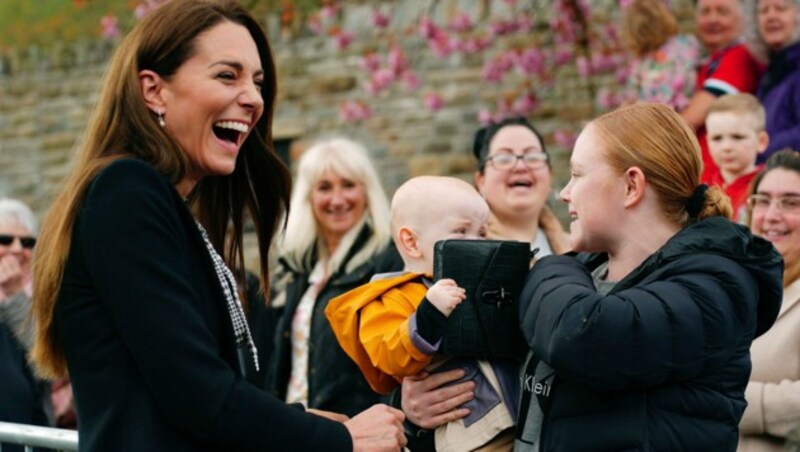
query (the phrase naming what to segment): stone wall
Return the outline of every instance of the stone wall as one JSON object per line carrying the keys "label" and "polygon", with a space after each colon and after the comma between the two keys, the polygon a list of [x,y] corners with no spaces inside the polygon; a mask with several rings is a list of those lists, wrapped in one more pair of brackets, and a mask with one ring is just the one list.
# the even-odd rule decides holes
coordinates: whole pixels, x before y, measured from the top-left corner
{"label": "stone wall", "polygon": [[99,41],[91,43],[76,43],[69,45],[56,45],[45,50],[27,49],[0,56],[0,196],[16,197],[30,204],[41,217],[67,171],[75,148],[87,120],[105,64],[114,48],[110,43]]}
{"label": "stone wall", "polygon": [[[332,40],[305,32],[287,33],[280,31],[277,14],[263,17],[277,62],[280,83],[273,131],[277,139],[293,140],[291,150],[293,157],[315,136],[338,133],[364,142],[370,147],[389,194],[408,177],[421,174],[452,174],[470,180],[475,164],[470,151],[479,108],[490,107],[497,96],[507,94],[512,83],[519,83],[519,77],[500,84],[487,84],[481,77],[483,61],[494,52],[436,58],[425,47],[425,43],[414,30],[393,42],[401,44],[425,85],[417,92],[410,92],[394,87],[370,101],[375,115],[362,123],[344,124],[338,117],[338,104],[351,97],[366,98],[362,86],[366,78],[358,63],[367,49],[385,52],[388,40],[374,38],[368,25],[373,4],[355,4],[343,9],[342,27],[357,34],[354,44],[343,51],[337,51]],[[57,43],[45,49],[31,48],[0,55],[0,196],[18,197],[32,205],[40,216],[44,213],[68,168],[94,100],[104,66],[115,44],[99,41],[64,44]],[[599,113],[586,87],[587,83],[571,64],[558,72],[554,88],[537,92],[542,105],[531,117],[544,136],[554,158],[556,190],[566,182],[568,151],[555,145],[552,134],[557,128],[578,131],[584,122]],[[391,3],[393,24],[411,24],[431,2],[420,0],[400,0]],[[451,0],[438,2],[434,14],[439,20],[456,10],[477,11],[488,3],[480,0]],[[616,1],[592,0],[595,21],[613,21],[616,16]],[[441,92],[447,106],[433,114],[423,107],[422,94],[427,91]],[[691,7],[688,0],[674,1],[685,28],[691,27]],[[547,42],[549,30],[540,24],[528,38]],[[540,1],[541,17],[545,24],[552,4]],[[614,83],[610,77],[593,80],[601,85]],[[503,8],[504,2],[492,2],[492,8]]]}

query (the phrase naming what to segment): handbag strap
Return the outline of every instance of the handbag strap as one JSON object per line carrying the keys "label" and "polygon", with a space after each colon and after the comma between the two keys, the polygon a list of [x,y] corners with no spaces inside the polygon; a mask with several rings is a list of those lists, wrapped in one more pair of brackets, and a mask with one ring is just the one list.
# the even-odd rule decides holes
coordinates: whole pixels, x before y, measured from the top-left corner
{"label": "handbag strap", "polygon": [[[483,337],[490,337],[482,315],[480,315],[479,302],[483,302],[486,296],[491,292],[502,292],[498,295],[502,297],[506,296],[510,296],[510,294],[504,292],[503,287],[498,291],[489,291],[479,294],[478,290],[483,284],[484,279],[496,260],[501,255],[500,251],[503,246],[502,242],[493,252],[488,264],[484,268],[482,273],[475,288],[475,295],[481,298],[472,303],[472,308],[475,314],[476,321],[478,328],[480,328]],[[498,308],[502,302],[498,301]]]}

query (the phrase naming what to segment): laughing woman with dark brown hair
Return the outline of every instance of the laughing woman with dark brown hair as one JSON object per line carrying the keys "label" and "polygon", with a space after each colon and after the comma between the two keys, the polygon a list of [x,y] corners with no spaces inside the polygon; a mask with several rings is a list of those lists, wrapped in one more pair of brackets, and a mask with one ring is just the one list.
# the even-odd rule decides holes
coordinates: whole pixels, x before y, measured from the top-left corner
{"label": "laughing woman with dark brown hair", "polygon": [[262,365],[246,322],[235,276],[243,274],[242,238],[245,218],[253,219],[258,237],[263,282],[267,273],[267,251],[288,202],[290,178],[271,147],[270,130],[276,89],[274,62],[264,33],[247,11],[232,1],[172,0],[143,19],[122,42],[111,62],[75,166],[44,222],[40,242],[42,252],[34,270],[34,311],[38,326],[33,356],[41,373],[55,378],[69,373],[74,387],[81,451],[314,450],[396,450],[405,443],[400,425],[402,414],[386,406],[376,406],[342,424],[330,413],[307,414],[301,407],[291,408],[247,382],[246,377]]}

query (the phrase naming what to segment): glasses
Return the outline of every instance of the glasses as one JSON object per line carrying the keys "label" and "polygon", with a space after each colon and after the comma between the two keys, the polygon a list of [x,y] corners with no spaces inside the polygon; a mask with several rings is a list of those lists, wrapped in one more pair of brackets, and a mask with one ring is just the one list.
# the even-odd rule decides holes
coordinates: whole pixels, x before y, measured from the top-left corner
{"label": "glasses", "polygon": [[774,203],[779,211],[783,213],[795,213],[800,212],[800,195],[787,195],[774,198],[765,194],[753,194],[748,197],[748,205],[755,211],[766,211]]}
{"label": "glasses", "polygon": [[28,237],[18,236],[6,234],[0,234],[0,245],[9,246],[13,243],[15,239],[19,239],[22,247],[27,249],[31,249],[35,246],[36,238],[32,237]]}
{"label": "glasses", "polygon": [[520,155],[509,153],[500,153],[486,158],[484,162],[491,162],[492,166],[498,170],[509,170],[513,168],[518,160],[520,160],[529,168],[535,169],[543,167],[548,162],[548,155],[543,152],[531,152]]}

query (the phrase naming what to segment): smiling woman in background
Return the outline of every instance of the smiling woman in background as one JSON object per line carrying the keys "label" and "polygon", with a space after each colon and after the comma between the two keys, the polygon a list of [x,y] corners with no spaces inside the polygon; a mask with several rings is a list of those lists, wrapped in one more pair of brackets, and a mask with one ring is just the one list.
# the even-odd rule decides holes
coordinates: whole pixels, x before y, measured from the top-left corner
{"label": "smiling woman in background", "polygon": [[[46,383],[35,378],[28,363],[26,356],[32,338],[30,329],[25,327],[24,321],[30,310],[32,282],[31,261],[36,243],[37,225],[33,212],[23,203],[15,199],[4,198],[0,200],[0,386],[0,421],[47,426],[52,425],[48,419],[45,401],[50,394]],[[22,446],[6,444],[2,449],[14,452],[23,450]]]}
{"label": "smiling woman in background", "polygon": [[521,117],[512,117],[482,129],[476,135],[476,141],[473,151],[479,163],[478,171],[474,175],[477,189],[483,195],[490,207],[490,217],[487,227],[487,237],[492,239],[515,240],[531,243],[531,248],[540,248],[539,256],[564,253],[568,250],[567,236],[557,218],[546,202],[552,191],[552,171],[550,159],[541,136],[531,123]]}
{"label": "smiling woman in background", "polygon": [[[283,310],[277,329],[276,341],[270,366],[267,385],[270,392],[290,403],[301,403],[308,407],[352,415],[377,402],[380,396],[372,391],[356,364],[342,350],[323,312],[331,299],[368,282],[373,274],[402,269],[402,263],[394,247],[390,247],[389,205],[375,169],[364,146],[344,138],[333,138],[320,141],[310,147],[300,158],[285,236],[280,244],[282,273],[274,279],[281,281],[273,304]],[[384,261],[383,256],[395,257]]]}
{"label": "smiling woman in background", "polygon": [[800,150],[800,0],[755,0],[751,11],[756,19],[750,32],[750,48],[753,54],[768,66],[758,88],[757,95],[766,110],[766,129],[770,140],[767,149],[759,155],[758,162],[764,162],[773,152],[786,148]]}
{"label": "smiling woman in background", "polygon": [[782,255],[785,261],[783,302],[776,322],[768,332],[754,341],[751,347],[752,370],[745,394],[748,404],[740,425],[740,440],[739,451],[746,452],[782,451],[790,430],[800,427],[800,323],[800,154],[791,150],[784,150],[776,153],[768,159],[763,170],[753,181],[753,192],[748,201],[751,214],[751,228],[754,234],[759,235],[770,241]]}

